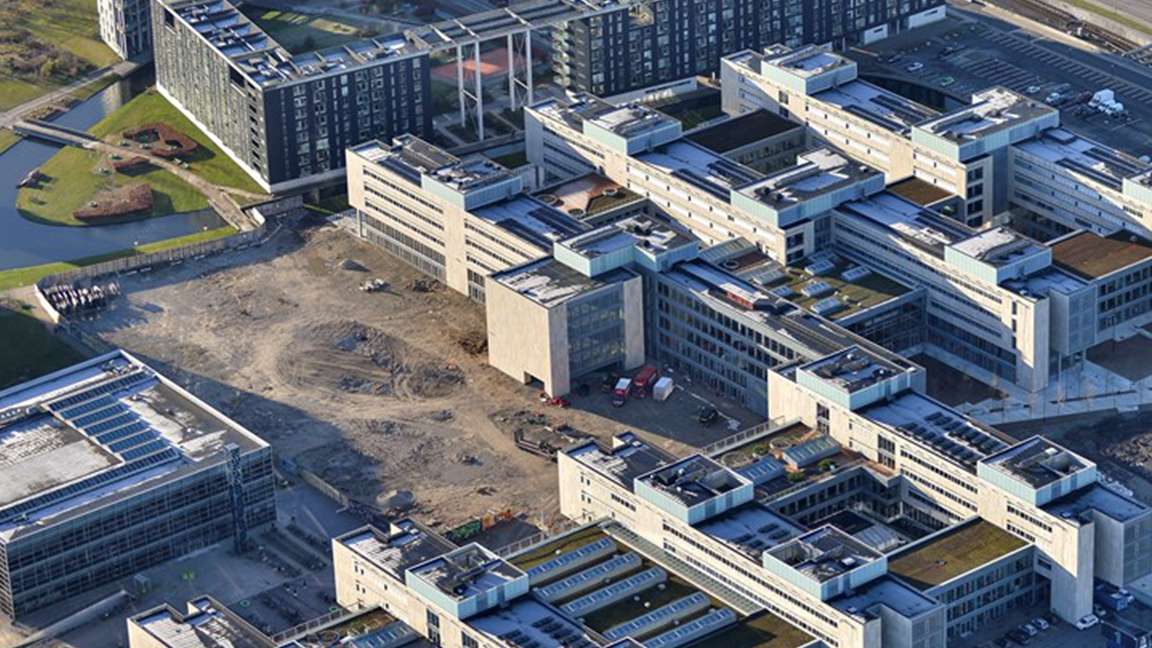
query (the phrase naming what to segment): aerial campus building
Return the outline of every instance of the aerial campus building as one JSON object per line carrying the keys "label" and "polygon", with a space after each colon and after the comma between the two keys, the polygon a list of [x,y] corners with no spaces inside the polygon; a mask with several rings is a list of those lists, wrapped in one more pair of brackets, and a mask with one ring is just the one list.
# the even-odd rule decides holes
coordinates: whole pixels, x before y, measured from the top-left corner
{"label": "aerial campus building", "polygon": [[[533,103],[532,34],[549,28],[555,32],[554,57],[560,80],[573,89],[611,94],[716,71],[720,56],[777,42],[853,43],[870,41],[892,32],[938,20],[945,14],[942,0],[919,0],[895,5],[878,0],[802,2],[751,1],[738,3],[581,0],[537,0],[313,52],[293,55],[226,0],[152,0],[151,30],[158,88],[264,188],[274,192],[292,191],[342,179],[345,148],[376,139],[387,141],[406,132],[427,137],[432,134],[431,55],[441,52],[455,53],[461,121],[471,120],[481,140],[485,138],[483,75],[466,72],[460,63],[474,57],[478,67],[482,44],[501,40],[508,54],[508,109]],[[129,1],[106,0],[108,29],[133,34],[144,44],[149,26],[123,27],[148,15]],[[604,69],[606,61],[620,68]]]}
{"label": "aerial campus building", "polygon": [[[399,521],[388,528],[366,527],[332,539],[338,603],[352,609],[382,608],[436,645],[451,647],[501,646],[650,648],[704,645],[773,648],[825,645],[840,648],[940,648],[961,641],[1014,609],[1047,610],[1072,623],[1092,613],[1094,600],[1125,595],[1124,586],[1152,576],[1152,509],[1100,484],[1095,464],[1039,436],[1020,441],[974,421],[923,394],[924,370],[910,363],[854,345],[814,360],[790,363],[771,371],[771,423],[684,458],[671,455],[626,432],[607,444],[589,439],[557,453],[561,510],[580,526],[527,547],[494,553],[477,544],[456,547],[412,520]],[[1113,626],[1137,637],[1146,606],[1135,603],[1129,612],[1116,612]]]}
{"label": "aerial campus building", "polygon": [[[1083,358],[1086,349],[1104,336],[1144,321],[1150,305],[1142,259],[1152,205],[1152,166],[1059,128],[1059,112],[1001,87],[974,94],[972,104],[943,115],[856,78],[856,64],[824,49],[775,47],[762,54],[746,52],[725,58],[722,69],[724,105],[729,114],[746,116],[765,109],[805,125],[817,149],[800,155],[793,167],[766,175],[677,135],[674,121],[645,106],[612,107],[586,95],[540,102],[526,109],[527,156],[550,181],[589,171],[600,173],[648,199],[655,214],[679,224],[709,246],[743,239],[782,266],[830,274],[813,256],[831,253],[833,264],[845,261],[924,293],[924,349],[962,360],[978,376],[1036,392]],[[1080,245],[1097,242],[1097,249],[1128,243],[1124,262],[1113,268],[1076,269],[1059,258],[1073,247],[1039,242],[992,222],[1006,215],[1043,240],[1084,230]],[[1131,288],[1096,274],[1120,272],[1139,284]],[[788,295],[780,276],[765,275],[764,287]],[[843,307],[844,298],[821,304],[824,309]]]}
{"label": "aerial campus building", "polygon": [[250,535],[275,522],[271,449],[265,442],[125,352],[117,351],[98,357],[0,392],[0,443],[5,461],[0,462],[0,611],[13,618],[79,593],[108,585],[151,566],[230,538],[242,548]]}

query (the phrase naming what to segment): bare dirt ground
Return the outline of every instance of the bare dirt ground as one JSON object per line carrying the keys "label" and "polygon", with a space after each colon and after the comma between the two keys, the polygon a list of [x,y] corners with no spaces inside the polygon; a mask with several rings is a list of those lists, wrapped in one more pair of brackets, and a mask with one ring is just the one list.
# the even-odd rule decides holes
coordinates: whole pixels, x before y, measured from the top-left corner
{"label": "bare dirt ground", "polygon": [[[723,424],[702,429],[690,415],[700,403],[685,392],[672,397],[682,402],[659,404],[669,416],[653,417],[648,403],[612,410],[595,392],[564,410],[540,404],[536,392],[487,367],[475,344],[485,336],[483,307],[443,287],[427,293],[411,289],[424,275],[330,225],[281,232],[266,246],[185,263],[181,266],[122,278],[123,296],[110,311],[86,326],[109,342],[138,355],[181,382],[206,401],[271,442],[279,458],[293,460],[360,501],[385,507],[413,493],[416,516],[430,523],[459,524],[491,511],[509,508],[546,521],[558,511],[555,464],[515,448],[508,412],[540,412],[551,420],[603,438],[627,429],[637,430],[662,447],[681,453],[731,433]],[[369,278],[382,278],[391,286],[384,292],[365,294],[357,287]],[[747,411],[716,403],[744,425],[755,421]]]}

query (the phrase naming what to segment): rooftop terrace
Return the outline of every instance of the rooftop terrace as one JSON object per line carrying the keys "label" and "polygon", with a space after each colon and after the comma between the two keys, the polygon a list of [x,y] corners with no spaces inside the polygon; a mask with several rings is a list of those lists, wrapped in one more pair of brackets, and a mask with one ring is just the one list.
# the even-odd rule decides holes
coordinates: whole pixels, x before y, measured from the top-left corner
{"label": "rooftop terrace", "polygon": [[1132,178],[1151,169],[1152,165],[1117,150],[1092,141],[1061,128],[1051,128],[1039,135],[1016,145],[1021,151],[1091,179],[1115,190],[1120,191],[1124,178]]}
{"label": "rooftop terrace", "polygon": [[536,194],[536,198],[545,204],[553,207],[578,219],[586,219],[627,204],[643,200],[642,196],[598,174],[593,173],[576,178],[548,188]]}
{"label": "rooftop terrace", "polygon": [[912,547],[889,557],[889,573],[899,576],[920,590],[928,590],[1026,546],[1026,542],[984,520],[977,520],[970,523],[964,523],[939,533]]}
{"label": "rooftop terrace", "polygon": [[16,534],[33,526],[40,527],[100,505],[106,505],[145,489],[156,488],[187,473],[227,461],[226,449],[234,444],[243,453],[267,447],[261,439],[200,401],[130,355],[116,351],[0,392],[0,537]]}
{"label": "rooftop terrace", "polygon": [[1051,244],[1054,264],[1088,280],[1098,279],[1129,266],[1152,258],[1152,242],[1125,232],[1120,232],[1108,237],[1102,237],[1094,233],[1082,231],[1063,238]]}

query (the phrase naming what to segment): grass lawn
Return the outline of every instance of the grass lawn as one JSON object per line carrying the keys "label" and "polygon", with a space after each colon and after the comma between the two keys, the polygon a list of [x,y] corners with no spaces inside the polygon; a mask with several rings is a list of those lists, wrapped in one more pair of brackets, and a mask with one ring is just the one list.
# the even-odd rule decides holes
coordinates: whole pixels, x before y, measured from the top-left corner
{"label": "grass lawn", "polygon": [[[50,178],[38,188],[27,187],[20,190],[17,197],[17,207],[23,217],[37,222],[59,225],[84,226],[72,216],[75,210],[85,206],[103,189],[130,184],[145,182],[151,186],[154,203],[152,212],[142,217],[166,215],[208,208],[207,200],[194,188],[170,172],[153,167],[148,170],[129,174],[114,173],[100,174],[99,169],[106,168],[107,160],[97,153],[72,147],[63,149],[41,167],[41,173]],[[139,216],[103,221],[101,223],[140,220]]]}
{"label": "grass lawn", "polygon": [[[10,9],[17,18],[10,26],[27,30],[40,40],[70,52],[92,64],[97,69],[116,63],[120,59],[100,40],[96,4],[96,0],[17,0],[15,6]],[[6,79],[0,81],[0,110],[6,110],[66,84],[69,79],[52,79],[32,81]]]}
{"label": "grass lawn", "polygon": [[512,563],[522,570],[526,570],[538,564],[542,563],[606,537],[606,534],[598,527],[592,526],[576,532],[563,535],[556,540],[543,545],[531,551],[517,555],[511,559]]}
{"label": "grass lawn", "polygon": [[377,35],[377,31],[367,24],[350,20],[342,17],[338,18],[329,16],[324,17],[269,8],[252,4],[246,4],[241,8],[245,15],[292,53],[296,54],[325,49],[355,40],[359,40]]}
{"label": "grass lawn", "polygon": [[0,153],[2,153],[13,146],[21,140],[22,138],[14,133],[13,131],[5,129],[0,129]]}
{"label": "grass lawn", "polygon": [[81,354],[56,339],[40,320],[22,311],[0,307],[0,390],[76,363],[84,359]]}
{"label": "grass lawn", "polygon": [[140,95],[93,126],[89,132],[102,138],[119,141],[118,135],[124,130],[148,123],[163,122],[187,135],[196,141],[199,147],[188,161],[191,170],[214,184],[262,194],[263,189],[185,116],[154,89]]}
{"label": "grass lawn", "polygon": [[45,276],[105,261],[161,251],[225,237],[233,234],[238,231],[229,225],[215,229],[196,233],[143,245],[137,247],[71,261],[51,263],[3,271],[0,271],[0,291],[33,284]]}
{"label": "grass lawn", "polygon": [[768,612],[764,612],[758,616],[748,618],[711,637],[708,644],[730,648],[796,648],[812,641],[812,637],[780,618]]}

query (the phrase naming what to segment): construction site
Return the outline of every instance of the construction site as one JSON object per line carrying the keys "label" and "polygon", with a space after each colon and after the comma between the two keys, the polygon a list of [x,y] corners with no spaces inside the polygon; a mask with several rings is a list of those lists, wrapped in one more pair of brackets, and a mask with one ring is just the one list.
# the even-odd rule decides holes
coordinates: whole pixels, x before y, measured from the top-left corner
{"label": "construction site", "polygon": [[[348,503],[376,514],[405,512],[444,530],[491,515],[509,515],[545,527],[556,516],[556,475],[547,453],[587,434],[603,438],[631,429],[675,453],[705,445],[759,420],[735,404],[693,395],[691,385],[683,385],[665,402],[636,400],[616,409],[598,385],[563,408],[541,401],[537,391],[516,383],[486,365],[484,308],[441,286],[387,254],[362,243],[333,225],[312,223],[282,230],[264,246],[191,261],[175,267],[122,277],[122,296],[98,318],[82,324],[83,332],[139,355],[268,441],[275,452],[278,470],[318,477]],[[695,415],[703,403],[715,404],[727,421],[704,427]]]}

